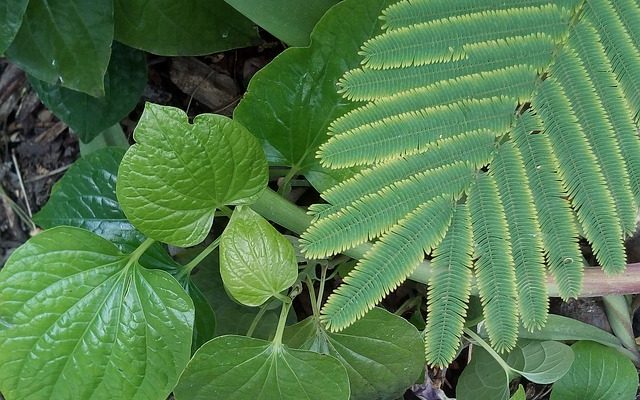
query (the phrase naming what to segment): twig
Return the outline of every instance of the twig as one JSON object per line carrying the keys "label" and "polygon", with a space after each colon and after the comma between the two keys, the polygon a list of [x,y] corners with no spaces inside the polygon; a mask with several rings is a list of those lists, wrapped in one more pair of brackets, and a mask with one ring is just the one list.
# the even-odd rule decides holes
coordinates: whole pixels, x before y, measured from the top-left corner
{"label": "twig", "polygon": [[64,166],[53,170],[43,175],[41,175],[25,180],[25,183],[30,183],[43,179],[56,175],[65,171],[71,167],[71,164]]}
{"label": "twig", "polygon": [[25,202],[25,203],[29,217],[32,218],[32,213],[27,195],[24,184],[19,167],[14,151],[11,152],[12,161],[13,161],[16,172],[20,186]]}

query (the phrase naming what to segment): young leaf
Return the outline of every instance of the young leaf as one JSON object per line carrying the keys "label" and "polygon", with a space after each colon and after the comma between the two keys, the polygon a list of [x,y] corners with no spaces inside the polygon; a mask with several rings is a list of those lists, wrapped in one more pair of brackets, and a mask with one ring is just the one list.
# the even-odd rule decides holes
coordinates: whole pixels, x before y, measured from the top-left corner
{"label": "young leaf", "polygon": [[590,341],[580,341],[571,346],[575,356],[575,361],[569,372],[554,384],[551,396],[551,400],[588,400],[611,399],[631,400],[635,398],[638,385],[638,373],[631,361],[615,350]]}
{"label": "young leaf", "polygon": [[263,340],[231,335],[214,338],[197,351],[182,375],[174,393],[177,400],[202,400],[217,399],[240,400],[244,399],[267,400],[279,399],[284,400],[297,400],[301,398],[309,400],[349,400],[349,383],[346,371],[339,361],[330,356],[302,350],[295,350]]}
{"label": "young leaf", "polygon": [[164,271],[144,269],[132,256],[123,255],[108,241],[83,229],[59,226],[35,236],[13,253],[0,273],[0,319],[6,327],[0,334],[0,391],[9,399],[71,399],[110,398],[116,394],[119,398],[136,399],[165,399],[174,386],[189,359],[193,321],[193,303],[177,282]]}
{"label": "young leaf", "polygon": [[526,400],[526,393],[523,386],[522,385],[518,385],[518,389],[510,399],[511,400]]}
{"label": "young leaf", "polygon": [[[246,94],[234,112],[234,118],[245,126],[261,140],[266,147],[278,154],[272,158],[280,164],[293,167],[302,174],[308,174],[315,184],[322,181],[317,172],[325,175],[328,171],[320,166],[315,154],[318,148],[327,138],[326,134],[330,121],[356,107],[343,99],[336,91],[335,83],[346,71],[359,65],[360,57],[357,53],[364,41],[380,28],[382,22],[378,18],[379,13],[394,0],[345,0],[331,8],[318,23],[311,36],[311,45],[307,48],[289,48],[258,73],[251,81]],[[326,181],[320,184],[326,188],[330,184]],[[350,23],[344,22],[347,17]]]}
{"label": "young leaf", "polygon": [[252,210],[246,207],[238,207],[234,212],[230,221],[222,235],[220,246],[220,272],[226,288],[234,298],[243,304],[250,306],[259,306],[278,293],[288,288],[295,283],[298,273],[296,257],[292,244],[283,236],[266,220]]}
{"label": "young leaf", "polygon": [[113,36],[113,0],[97,0],[89,2],[78,0],[49,0],[47,1],[30,1],[23,19],[22,24],[13,42],[6,52],[8,57],[28,73],[41,80],[51,83],[60,82],[63,86],[95,96],[104,96],[104,76],[110,59]]}
{"label": "young leaf", "polygon": [[424,354],[421,336],[417,329],[405,320],[380,308],[374,308],[371,312],[346,329],[338,333],[330,333],[324,329],[316,318],[312,317],[285,329],[284,342],[293,347],[328,354],[338,359],[347,370],[351,389],[351,400],[392,399],[401,396],[407,388],[417,380],[423,370],[424,364]]}
{"label": "young leaf", "polygon": [[189,124],[185,113],[177,108],[156,105],[148,103],[134,132],[137,143],[128,150],[120,166],[117,182],[117,197],[125,214],[135,227],[149,237],[167,243],[184,247],[195,245],[203,240],[211,228],[215,209],[224,205],[235,204],[248,204],[254,201],[265,188],[268,176],[266,159],[258,142],[244,127],[226,117],[212,114],[203,114],[195,117],[193,124]]}
{"label": "young leaf", "polygon": [[[124,253],[131,252],[144,241],[145,237],[132,226],[123,213],[116,199],[116,176],[120,162],[124,154],[124,150],[116,148],[106,148],[77,160],[54,187],[49,200],[45,205],[34,217],[34,221],[40,226],[47,229],[62,225],[82,228],[92,232],[115,244]],[[147,268],[161,269],[175,275],[179,267],[159,243],[154,243],[140,259],[140,263]]]}
{"label": "young leaf", "polygon": [[52,84],[41,81],[34,77],[30,77],[30,83],[42,101],[53,113],[70,127],[84,143],[88,143],[102,131],[117,123],[123,118],[136,106],[146,84],[147,79],[146,62],[144,53],[114,42],[110,61],[104,80],[104,96],[96,98],[84,93],[65,88],[59,84]]}
{"label": "young leaf", "polygon": [[28,0],[8,0],[2,2],[0,5],[0,54],[3,54],[15,37],[22,23],[23,17],[29,2]]}
{"label": "young leaf", "polygon": [[184,55],[203,55],[258,44],[259,40],[256,29],[251,21],[247,19],[222,0],[189,0],[177,4],[170,0],[155,0],[151,4],[145,0],[115,0],[114,4],[115,8],[115,38],[128,45],[156,54],[171,56]]}

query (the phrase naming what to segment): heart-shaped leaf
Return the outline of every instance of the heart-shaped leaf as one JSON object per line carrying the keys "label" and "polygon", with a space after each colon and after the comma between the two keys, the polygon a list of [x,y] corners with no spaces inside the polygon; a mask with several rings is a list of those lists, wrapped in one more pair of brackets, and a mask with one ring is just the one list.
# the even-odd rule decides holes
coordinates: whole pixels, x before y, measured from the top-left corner
{"label": "heart-shaped leaf", "polygon": [[104,77],[110,59],[113,36],[113,17],[114,9],[112,0],[48,0],[46,1],[30,1],[18,32],[13,42],[6,52],[7,56],[28,73],[41,80],[51,83],[60,82],[63,86],[95,96],[104,96]]}
{"label": "heart-shaped leaf", "polygon": [[[146,238],[132,226],[123,213],[116,198],[116,177],[119,165],[124,153],[124,149],[114,148],[107,148],[95,152],[76,161],[55,186],[47,203],[33,218],[36,223],[46,229],[58,226],[73,226],[86,229],[112,242],[124,253],[132,252]],[[154,243],[140,259],[140,263],[147,268],[161,269],[175,275],[179,268],[159,243]]]}
{"label": "heart-shaped leaf", "polygon": [[289,166],[299,173],[305,174],[317,188],[330,186],[335,180],[327,178],[328,171],[320,166],[315,154],[320,145],[326,141],[329,122],[357,106],[347,101],[337,92],[336,83],[346,71],[358,66],[362,58],[357,54],[363,42],[379,31],[383,22],[378,17],[384,8],[396,0],[345,0],[330,9],[318,23],[311,36],[311,45],[307,48],[289,48],[256,74],[250,83],[246,94],[234,112],[234,118],[245,126],[263,142],[272,163]]}
{"label": "heart-shaped leaf", "polygon": [[203,55],[235,48],[251,46],[260,43],[255,25],[222,0],[184,0],[178,3],[172,0],[115,0],[115,33],[116,39],[131,46],[145,50],[155,54],[174,56],[179,55]]}
{"label": "heart-shaped leaf", "polygon": [[118,43],[114,42],[108,69],[104,79],[104,96],[96,98],[64,87],[59,84],[52,84],[30,77],[31,86],[35,89],[42,102],[59,118],[69,126],[79,137],[85,143],[89,142],[104,130],[117,123],[122,119],[136,106],[146,84],[147,80],[146,60],[143,53]]}
{"label": "heart-shaped leaf", "polygon": [[137,143],[128,150],[123,159],[119,170],[117,184],[117,196],[124,213],[137,229],[150,238],[182,247],[192,246],[202,241],[211,229],[215,209],[224,205],[248,204],[254,201],[266,187],[268,176],[266,159],[258,142],[245,128],[228,118],[212,114],[199,114],[190,125],[186,113],[176,108],[148,103],[134,132]]}
{"label": "heart-shaped leaf", "polygon": [[313,400],[349,400],[349,384],[346,371],[339,361],[330,356],[307,351],[290,349],[283,345],[279,345],[259,339],[231,335],[214,338],[197,351],[182,375],[174,393],[177,400],[207,400],[214,399],[237,400],[251,399],[260,400],[296,400],[300,399]]}
{"label": "heart-shaped leaf", "polygon": [[555,341],[532,341],[519,347],[524,361],[524,366],[519,370],[513,370],[531,381],[540,384],[549,384],[555,382],[569,370],[574,360],[574,354],[570,347],[562,343]]}
{"label": "heart-shaped leaf", "polygon": [[595,400],[610,399],[631,400],[635,399],[639,381],[637,370],[629,359],[614,349],[591,341],[579,341],[571,346],[575,356],[575,361],[567,374],[555,383],[551,395],[551,400]]}
{"label": "heart-shaped leaf", "polygon": [[24,14],[28,4],[28,0],[6,0],[0,3],[0,54],[3,54],[15,37],[21,25]]}
{"label": "heart-shaped leaf", "polygon": [[342,362],[348,372],[351,391],[351,400],[393,399],[401,396],[407,388],[417,380],[424,368],[424,345],[420,334],[416,328],[404,319],[379,308],[375,308],[359,320],[344,330],[337,333],[331,333],[324,330],[317,318],[311,317],[295,325],[285,328],[284,342],[293,347],[332,355]]}
{"label": "heart-shaped leaf", "polygon": [[92,398],[165,399],[172,389],[189,359],[193,321],[193,303],[176,280],[164,271],[144,269],[130,256],[121,254],[116,247],[101,237],[79,228],[58,227],[37,235],[13,253],[0,273],[0,320],[5,327],[0,334],[0,390],[8,399],[74,399],[83,400]]}
{"label": "heart-shaped leaf", "polygon": [[239,207],[234,210],[231,220],[222,235],[220,243],[220,272],[226,288],[233,297],[243,304],[250,306],[259,306],[275,295],[288,288],[295,283],[298,274],[297,261],[292,244],[267,221],[248,207]]}

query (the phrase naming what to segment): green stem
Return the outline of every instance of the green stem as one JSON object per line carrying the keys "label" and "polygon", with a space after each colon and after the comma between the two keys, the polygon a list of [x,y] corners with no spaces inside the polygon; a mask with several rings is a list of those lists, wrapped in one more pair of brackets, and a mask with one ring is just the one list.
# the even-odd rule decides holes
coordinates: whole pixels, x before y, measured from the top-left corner
{"label": "green stem", "polygon": [[322,300],[324,295],[324,290],[326,282],[326,275],[328,267],[326,266],[322,266],[321,269],[321,273],[319,291],[317,302],[317,308],[320,309],[321,307]]}
{"label": "green stem", "polygon": [[126,267],[128,267],[139,260],[139,259],[144,253],[155,241],[154,239],[148,238],[147,238],[131,253],[129,255],[129,259]]}
{"label": "green stem", "polygon": [[220,242],[221,237],[218,237],[193,259],[188,263],[182,267],[180,271],[176,277],[179,281],[181,277],[182,278],[191,274],[192,270],[218,247]]}
{"label": "green stem", "polygon": [[307,275],[305,282],[309,292],[310,302],[311,304],[314,317],[319,317],[319,310],[318,301],[315,294],[315,290],[312,279]]}
{"label": "green stem", "polygon": [[254,318],[247,332],[246,336],[251,337],[257,326],[257,325],[264,315],[267,310],[268,303],[261,307],[259,311]]}
{"label": "green stem", "polygon": [[487,351],[501,366],[509,378],[509,373],[512,369],[504,360],[503,358],[499,356],[491,346],[478,335],[469,328],[463,328],[465,334],[471,338],[475,344],[479,345]]}
{"label": "green stem", "polygon": [[284,177],[282,181],[282,183],[279,189],[278,188],[278,193],[280,196],[284,196],[288,195],[291,190],[291,181],[295,175],[297,175],[299,171],[299,169],[294,166],[294,167],[290,168],[286,175]]}
{"label": "green stem", "polygon": [[[581,297],[593,297],[614,294],[640,293],[640,263],[628,264],[626,270],[620,274],[608,276],[598,267],[585,268],[583,274],[583,287]],[[312,217],[306,214],[304,210],[280,196],[270,189],[266,189],[263,194],[251,207],[255,211],[273,222],[301,235],[311,223]],[[419,283],[427,284],[432,274],[432,270],[429,261],[423,261],[408,278]],[[343,253],[355,259],[361,259],[371,247],[371,243],[365,243]],[[553,297],[559,297],[559,291],[556,283],[550,275],[547,280],[548,294]],[[478,295],[475,285],[472,289],[472,294]]]}
{"label": "green stem", "polygon": [[275,336],[273,340],[274,345],[278,346],[282,345],[282,339],[288,313],[292,303],[290,302],[283,302],[281,311]]}

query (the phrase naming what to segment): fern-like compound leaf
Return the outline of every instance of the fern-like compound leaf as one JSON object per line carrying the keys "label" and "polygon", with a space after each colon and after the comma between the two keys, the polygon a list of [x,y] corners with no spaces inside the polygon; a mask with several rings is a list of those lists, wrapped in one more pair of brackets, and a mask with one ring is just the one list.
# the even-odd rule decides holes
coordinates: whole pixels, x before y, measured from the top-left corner
{"label": "fern-like compound leaf", "polygon": [[335,291],[322,309],[321,321],[332,331],[338,331],[350,325],[371,309],[384,297],[406,279],[409,274],[423,261],[425,255],[441,242],[451,222],[453,211],[453,199],[449,196],[441,196],[418,207],[395,225],[390,231],[379,239],[345,279],[343,284]]}
{"label": "fern-like compound leaf", "polygon": [[569,203],[566,199],[568,197],[557,173],[559,169],[559,163],[553,152],[547,135],[541,134],[542,121],[529,110],[518,118],[516,125],[510,134],[522,155],[539,223],[548,268],[557,283],[561,297],[565,299],[578,296],[582,286],[582,256],[578,241],[578,228]]}
{"label": "fern-like compound leaf", "polygon": [[500,148],[490,168],[490,173],[497,183],[500,197],[503,206],[511,240],[512,254],[515,268],[520,314],[523,325],[530,330],[542,328],[546,321],[548,310],[548,295],[546,287],[546,275],[541,237],[540,224],[537,217],[529,182],[527,178],[522,157],[517,148],[511,143],[505,143]]}
{"label": "fern-like compound leaf", "polygon": [[483,306],[486,329],[493,347],[500,352],[507,351],[514,347],[517,339],[518,317],[518,300],[516,288],[516,278],[511,250],[510,237],[503,206],[500,199],[496,183],[492,176],[485,174],[480,174],[477,179],[469,194],[468,202],[471,215],[473,236],[477,258],[474,265],[475,274],[481,302]]}
{"label": "fern-like compound leaf", "polygon": [[428,311],[425,334],[425,349],[426,359],[430,364],[445,368],[455,357],[459,346],[467,311],[467,305],[470,293],[472,274],[471,268],[473,251],[473,242],[471,230],[471,219],[465,203],[457,205],[450,228],[443,240],[434,252],[432,261],[433,273],[429,281],[428,294]]}

